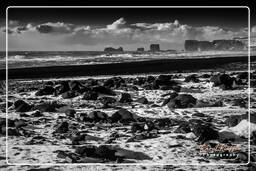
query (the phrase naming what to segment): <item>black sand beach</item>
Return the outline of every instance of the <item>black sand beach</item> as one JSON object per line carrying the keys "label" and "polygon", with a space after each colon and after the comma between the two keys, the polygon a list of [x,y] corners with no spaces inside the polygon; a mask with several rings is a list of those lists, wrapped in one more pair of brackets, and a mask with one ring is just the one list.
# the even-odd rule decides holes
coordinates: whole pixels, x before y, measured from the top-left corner
{"label": "black sand beach", "polygon": [[[43,67],[20,68],[18,69],[8,69],[8,78],[11,79],[39,78],[54,78],[59,77],[82,76],[107,75],[117,75],[134,74],[167,72],[174,71],[180,72],[187,71],[193,72],[202,69],[215,69],[231,63],[241,63],[245,64],[248,63],[248,56],[240,56],[238,57],[223,57],[207,58],[185,59],[163,59],[146,61],[118,63],[108,64],[84,65],[55,66]],[[5,68],[0,71],[0,80],[5,80]],[[251,61],[256,61],[256,56],[251,56]]]}

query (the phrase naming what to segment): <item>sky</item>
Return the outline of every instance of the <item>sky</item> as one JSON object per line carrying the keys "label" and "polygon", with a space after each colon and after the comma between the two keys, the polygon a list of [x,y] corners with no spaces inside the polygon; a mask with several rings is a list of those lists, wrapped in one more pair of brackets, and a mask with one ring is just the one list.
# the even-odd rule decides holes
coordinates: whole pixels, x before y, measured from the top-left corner
{"label": "sky", "polygon": [[[203,40],[211,41],[218,39],[232,39],[235,37],[243,37],[248,36],[248,10],[244,8],[160,8],[71,8],[59,9],[54,8],[50,9],[42,8],[32,9],[34,8],[10,8],[8,11],[8,29],[6,30],[4,18],[0,18],[0,51],[5,50],[5,33],[8,31],[8,45],[10,51],[68,51],[100,51],[109,46],[116,47],[122,46],[124,50],[135,50],[139,47],[143,47],[148,50],[150,44],[158,43],[163,50],[171,49],[182,50],[184,47],[184,41],[188,39]],[[252,22],[252,35],[256,34],[256,24]]]}

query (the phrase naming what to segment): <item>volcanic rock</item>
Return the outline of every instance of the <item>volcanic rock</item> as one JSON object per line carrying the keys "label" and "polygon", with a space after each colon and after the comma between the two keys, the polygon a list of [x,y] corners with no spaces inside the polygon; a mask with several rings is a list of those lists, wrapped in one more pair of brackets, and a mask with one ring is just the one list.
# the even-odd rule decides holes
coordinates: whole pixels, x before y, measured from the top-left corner
{"label": "volcanic rock", "polygon": [[55,92],[55,89],[51,86],[45,86],[44,88],[40,90],[35,93],[36,96],[51,95]]}
{"label": "volcanic rock", "polygon": [[127,103],[132,102],[132,99],[130,94],[126,93],[122,93],[121,97],[119,101],[119,102],[123,103]]}
{"label": "volcanic rock", "polygon": [[102,121],[106,121],[108,119],[108,115],[106,113],[99,111],[94,111],[90,113],[89,112],[88,118],[92,121],[97,122]]}
{"label": "volcanic rock", "polygon": [[167,105],[170,109],[179,108],[186,108],[193,107],[196,103],[197,99],[195,99],[192,95],[186,94],[181,94],[179,95],[173,99],[170,100],[167,104]]}
{"label": "volcanic rock", "polygon": [[74,118],[76,113],[77,112],[73,109],[66,109],[65,112],[66,116]]}
{"label": "volcanic rock", "polygon": [[143,104],[148,104],[148,99],[144,97],[141,97],[137,99],[136,102]]}
{"label": "volcanic rock", "polygon": [[217,74],[219,75],[215,75],[211,77],[210,81],[214,83],[214,86],[218,86],[222,89],[225,90],[232,89],[234,79],[229,76],[230,75],[224,74]]}
{"label": "volcanic rock", "polygon": [[68,91],[64,93],[61,94],[62,98],[65,99],[73,98],[77,96],[77,93],[71,90],[69,91]]}
{"label": "volcanic rock", "polygon": [[197,123],[192,126],[192,132],[196,135],[198,139],[197,140],[200,144],[204,144],[206,141],[211,140],[217,140],[219,136],[218,131],[214,130],[211,125],[207,123],[206,124],[204,123]]}
{"label": "volcanic rock", "polygon": [[102,86],[94,86],[92,89],[92,91],[102,94],[115,96],[116,94],[114,91],[109,88]]}
{"label": "volcanic rock", "polygon": [[185,82],[191,82],[198,83],[199,81],[198,76],[195,74],[191,74],[193,75],[190,75],[185,78]]}
{"label": "volcanic rock", "polygon": [[135,121],[135,120],[132,113],[127,110],[122,108],[122,109],[119,110],[113,114],[110,118],[112,122],[118,122],[118,121],[122,123],[124,122],[128,122]]}
{"label": "volcanic rock", "polygon": [[98,93],[97,93],[93,91],[88,91],[83,94],[83,99],[86,100],[97,100],[98,96]]}
{"label": "volcanic rock", "polygon": [[30,105],[26,102],[22,100],[18,100],[14,102],[14,107],[17,113],[18,112],[27,112],[33,107]]}
{"label": "volcanic rock", "polygon": [[55,133],[67,133],[69,130],[69,125],[67,121],[65,121],[60,123],[59,123],[56,128],[55,131]]}

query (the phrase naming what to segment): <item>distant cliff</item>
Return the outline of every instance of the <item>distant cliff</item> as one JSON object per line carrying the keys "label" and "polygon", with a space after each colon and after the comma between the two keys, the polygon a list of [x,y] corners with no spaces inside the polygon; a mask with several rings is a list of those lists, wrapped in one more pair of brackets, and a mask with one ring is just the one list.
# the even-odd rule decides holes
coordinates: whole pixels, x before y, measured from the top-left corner
{"label": "distant cliff", "polygon": [[111,52],[109,53],[115,52],[116,53],[123,52],[123,48],[121,47],[120,47],[116,49],[112,47],[106,47],[104,50],[104,52]]}
{"label": "distant cliff", "polygon": [[242,50],[246,47],[244,43],[238,40],[216,40],[209,42],[211,41],[206,41],[190,40],[186,40],[184,46],[186,51],[200,51],[217,50]]}
{"label": "distant cliff", "polygon": [[150,47],[150,51],[154,52],[159,51],[160,51],[160,45],[158,44],[151,44]]}

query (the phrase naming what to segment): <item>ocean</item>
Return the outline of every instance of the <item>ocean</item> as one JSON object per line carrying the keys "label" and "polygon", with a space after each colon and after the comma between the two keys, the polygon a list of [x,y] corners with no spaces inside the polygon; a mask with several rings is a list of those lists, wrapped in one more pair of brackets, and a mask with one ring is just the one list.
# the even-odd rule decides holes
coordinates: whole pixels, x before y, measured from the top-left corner
{"label": "ocean", "polygon": [[[242,55],[246,55],[247,51],[216,51],[194,52],[181,52],[175,53],[166,51],[156,52],[157,53],[145,52],[142,53],[138,52],[133,52],[129,51],[121,53],[116,53],[112,54],[101,51],[14,51],[16,52],[10,51],[12,52],[8,52],[8,68],[16,68],[50,66],[55,66],[78,65],[95,64],[112,63],[116,63],[136,61],[141,61],[159,59],[184,59],[197,57],[203,58],[221,56],[238,55],[238,56]],[[6,66],[6,57],[5,59],[6,54],[2,51],[0,54],[0,69],[4,69]]]}

